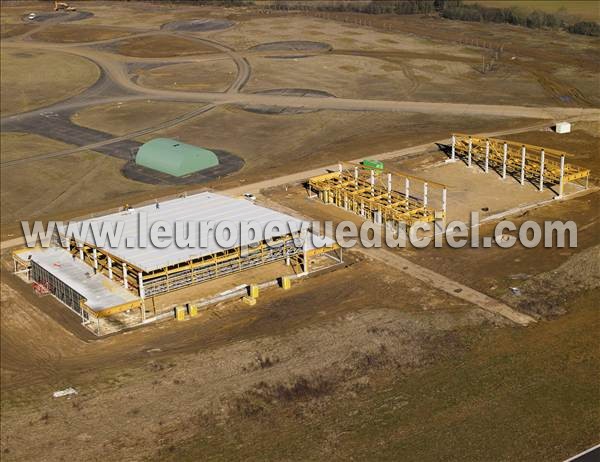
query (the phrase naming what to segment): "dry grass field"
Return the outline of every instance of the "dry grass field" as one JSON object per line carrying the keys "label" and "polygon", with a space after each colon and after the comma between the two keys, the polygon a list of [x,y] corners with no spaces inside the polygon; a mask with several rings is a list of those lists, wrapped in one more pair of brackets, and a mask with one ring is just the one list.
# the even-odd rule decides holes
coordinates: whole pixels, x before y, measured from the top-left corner
{"label": "dry grass field", "polygon": [[78,125],[107,132],[116,135],[121,135],[138,130],[150,125],[154,125],[174,118],[180,115],[197,108],[202,105],[190,103],[179,103],[160,101],[146,100],[142,101],[134,101],[118,102],[86,108],[72,115],[71,120]]}
{"label": "dry grass field", "polygon": [[[498,137],[568,151],[572,162],[592,170],[591,186],[596,188],[600,156],[597,38],[495,24],[466,23],[430,16],[288,13],[257,8],[179,5],[171,2],[85,2],[73,2],[78,12],[55,16],[51,2],[4,2],[0,11],[1,49],[0,228],[2,239],[0,302],[0,449],[3,461],[40,460],[315,461],[325,460],[482,461],[563,460],[594,444],[600,429],[598,378],[600,374],[598,331],[600,193],[595,189],[559,201],[529,185],[523,187],[446,160],[435,142],[446,143],[451,132],[503,134]],[[484,216],[548,199],[548,204],[515,214],[513,221],[573,220],[578,226],[578,248],[376,249],[357,248],[346,251],[344,264],[295,281],[289,291],[274,287],[262,291],[255,307],[236,300],[220,303],[184,322],[162,321],[98,339],[81,325],[79,318],[51,296],[39,297],[11,271],[10,243],[20,235],[20,220],[64,220],[165,196],[208,188],[234,195],[255,192],[258,202],[303,218],[362,221],[359,217],[309,199],[299,180],[303,173],[339,162],[383,155],[387,166],[448,185],[448,218],[455,219],[479,209]],[[166,137],[239,156],[245,163],[238,171],[197,184],[152,184],[127,178],[122,171],[132,147],[157,137]],[[152,302],[169,306],[241,284],[275,278],[290,269],[281,263],[176,292]],[[467,286],[537,320],[526,327],[518,326],[459,294]],[[446,290],[391,262],[400,259],[462,284],[463,289]],[[564,3],[569,14],[592,18],[591,2],[510,2],[551,11]],[[573,109],[573,133],[559,136],[549,128]],[[73,386],[79,395],[55,400],[51,392]],[[505,117],[502,105],[517,105],[519,117]],[[494,220],[480,227],[481,236],[492,236]],[[22,17],[33,11],[49,20],[27,21]],[[385,104],[410,101],[414,112]],[[320,107],[315,101],[349,105]],[[472,104],[490,109],[484,117]]]}
{"label": "dry grass field", "polygon": [[83,26],[76,24],[58,24],[39,31],[32,35],[35,40],[51,42],[66,43],[75,43],[100,41],[124,37],[130,34],[127,30],[106,28],[107,27],[96,27],[89,25]]}
{"label": "dry grass field", "polygon": [[213,48],[184,38],[174,37],[166,37],[158,35],[151,35],[137,38],[127,38],[119,42],[117,49],[118,53],[126,56],[155,58],[177,56],[195,55],[206,53],[211,53],[215,51]]}
{"label": "dry grass field", "polygon": [[149,88],[188,91],[225,91],[232,81],[235,76],[236,70],[235,64],[226,58],[220,57],[215,59],[197,60],[197,62],[168,65],[146,70],[142,69],[136,73],[138,84]]}
{"label": "dry grass field", "polygon": [[81,58],[63,53],[30,51],[26,52],[7,50],[3,49],[0,55],[1,75],[0,111],[3,116],[23,112],[52,104],[79,93],[93,84],[99,77],[99,69],[91,62]]}

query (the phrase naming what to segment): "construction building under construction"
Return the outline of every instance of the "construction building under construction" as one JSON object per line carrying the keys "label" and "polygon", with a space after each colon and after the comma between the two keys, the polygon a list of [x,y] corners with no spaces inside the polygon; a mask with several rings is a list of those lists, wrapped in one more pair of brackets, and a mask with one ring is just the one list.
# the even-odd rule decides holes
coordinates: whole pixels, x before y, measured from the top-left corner
{"label": "construction building under construction", "polygon": [[587,189],[590,171],[566,161],[570,156],[564,152],[552,149],[500,139],[479,137],[474,135],[452,134],[450,158],[454,160],[461,157],[469,168],[474,164],[479,165],[486,174],[491,170],[498,172],[503,179],[512,176],[523,185],[527,182],[534,184],[541,192],[545,187],[556,188],[557,197],[563,197],[565,185],[569,183],[583,183]]}
{"label": "construction building under construction", "polygon": [[[98,319],[139,308],[144,319],[144,299],[275,262],[284,262],[293,268],[296,273],[308,274],[310,257],[325,254],[341,262],[341,249],[329,238],[319,238],[319,247],[315,246],[312,235],[297,218],[257,205],[251,201],[205,192],[136,208],[128,207],[119,212],[78,222],[79,229],[91,229],[100,225],[121,229],[120,240],[109,247],[97,245],[94,233],[87,233],[79,240],[61,230],[50,248],[25,248],[13,253],[16,272],[27,273],[36,291],[51,293],[88,322],[91,318]],[[189,242],[201,242],[199,223],[226,223],[239,230],[243,223],[254,223],[260,231],[255,234],[241,233],[231,245],[221,247],[218,226],[214,227],[203,246],[180,247],[172,238],[164,248],[158,248],[145,241],[143,233],[157,223],[175,223],[179,221],[189,224]],[[267,237],[265,229],[272,223],[284,223],[288,227],[271,229]]]}
{"label": "construction building under construction", "polygon": [[[394,229],[402,225],[409,227],[417,222],[431,222],[445,218],[447,206],[447,189],[445,185],[402,173],[383,169],[383,166],[371,165],[366,161],[361,164],[340,162],[336,171],[310,178],[307,184],[309,196],[317,197],[325,203],[335,205],[358,215],[377,224],[382,224]],[[432,194],[437,192],[439,209],[434,208],[431,204]]]}

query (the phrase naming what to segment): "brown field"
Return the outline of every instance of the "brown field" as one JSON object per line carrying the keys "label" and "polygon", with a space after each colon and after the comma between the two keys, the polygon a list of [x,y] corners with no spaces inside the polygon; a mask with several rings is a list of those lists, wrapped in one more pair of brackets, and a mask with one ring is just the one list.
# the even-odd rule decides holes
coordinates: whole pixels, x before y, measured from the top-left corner
{"label": "brown field", "polygon": [[7,24],[3,23],[0,27],[0,38],[8,38],[20,35],[32,30],[32,26],[25,24]]}
{"label": "brown field", "polygon": [[113,39],[126,36],[131,33],[125,30],[100,27],[96,27],[88,25],[67,24],[65,25],[55,25],[44,29],[32,35],[35,40],[51,42],[66,43],[74,43],[99,41]]}
{"label": "brown field", "polygon": [[178,103],[146,100],[142,101],[119,102],[105,105],[89,107],[74,114],[71,118],[72,122],[79,125],[107,132],[116,135],[122,135],[145,127],[149,125],[155,125],[174,118],[189,111],[196,109],[202,105],[190,103]]}
{"label": "brown field", "polygon": [[[95,15],[79,21],[22,24],[22,14],[51,11],[49,2],[5,3],[0,10],[2,29],[0,235],[7,240],[20,236],[20,220],[62,220],[175,194],[209,188],[234,194],[255,192],[259,203],[305,218],[362,223],[359,217],[309,199],[300,182],[302,172],[346,161],[385,154],[386,166],[448,185],[448,219],[463,218],[473,209],[485,216],[546,200],[550,203],[512,214],[512,221],[573,220],[578,226],[578,248],[501,248],[354,249],[345,251],[345,264],[294,281],[289,291],[275,287],[262,291],[254,308],[236,300],[220,303],[183,322],[169,320],[98,338],[80,324],[80,319],[51,296],[37,297],[26,283],[11,273],[10,241],[4,241],[0,264],[0,378],[1,452],[3,460],[111,460],[311,461],[329,460],[484,461],[563,460],[593,445],[600,431],[598,378],[600,374],[597,301],[600,288],[600,193],[596,188],[564,200],[551,201],[552,193],[450,162],[434,142],[447,142],[450,132],[503,133],[500,137],[567,151],[574,163],[592,169],[592,186],[597,187],[600,140],[597,114],[573,120],[573,132],[562,136],[548,130],[564,113],[553,108],[543,120],[471,113],[468,104],[598,109],[598,39],[496,24],[465,23],[426,16],[262,12],[252,7],[186,6],[162,2],[88,2],[74,5]],[[139,143],[161,136],[238,155],[246,162],[240,171],[205,183],[171,186],[146,184],[126,178],[121,171],[126,161],[95,150],[89,140],[121,136],[140,130]],[[385,112],[381,109],[325,110],[261,106],[261,91],[284,89],[316,90],[371,105],[376,100],[466,104],[452,113]],[[171,306],[245,283],[271,280],[291,270],[280,262],[156,298],[154,305]],[[63,117],[59,134],[48,128],[42,135],[5,129],[6,116],[44,107],[43,117]],[[522,328],[459,293],[469,287],[537,320]],[[228,19],[235,26],[213,32],[168,32],[163,23],[200,19]],[[256,50],[255,45],[288,41],[313,41],[332,45],[330,50]],[[565,3],[568,14],[590,17],[590,2],[543,2],[534,3],[547,11]],[[437,275],[428,281],[418,277],[407,265],[420,265]],[[434,285],[442,275],[463,285],[455,291]],[[79,395],[55,400],[51,392],[73,386]],[[81,152],[50,158],[26,159],[81,146]],[[178,117],[204,107],[212,109],[180,123]],[[250,94],[257,103],[241,107],[238,93]],[[492,236],[494,221],[481,225],[480,236]],[[207,39],[229,48],[226,53],[196,39]],[[81,127],[102,132],[95,138]],[[494,64],[483,73],[482,62]],[[411,153],[396,151],[417,146]]]}
{"label": "brown field", "polygon": [[3,49],[0,55],[1,75],[0,110],[3,116],[26,111],[39,107],[43,107],[79,93],[93,84],[99,78],[99,69],[92,63],[84,59],[63,53],[47,52],[42,53],[37,51],[25,52],[12,51]]}
{"label": "brown field", "polygon": [[125,39],[119,42],[117,48],[118,53],[126,56],[150,58],[155,58],[177,56],[182,56],[211,53],[213,53],[217,50],[209,46],[183,38],[175,37],[167,37],[159,35],[152,35],[141,37],[134,37],[129,39]]}
{"label": "brown field", "polygon": [[146,70],[141,70],[137,72],[138,78],[137,83],[146,87],[160,89],[188,91],[225,91],[235,76],[236,68],[233,62],[227,58],[219,58],[211,60],[191,63],[185,63],[162,66],[157,68]]}

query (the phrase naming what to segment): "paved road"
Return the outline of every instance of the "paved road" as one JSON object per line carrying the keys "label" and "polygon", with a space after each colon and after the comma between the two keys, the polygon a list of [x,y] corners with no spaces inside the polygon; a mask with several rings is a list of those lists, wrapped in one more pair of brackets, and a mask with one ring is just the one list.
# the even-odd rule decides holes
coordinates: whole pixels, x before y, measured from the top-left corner
{"label": "paved road", "polygon": [[[335,169],[338,165],[330,165],[293,173],[270,179],[227,189],[219,192],[235,197],[240,196],[247,192],[256,194],[265,189],[302,182],[309,178],[326,172]],[[449,139],[441,139],[432,142],[371,156],[373,159],[382,160],[408,156],[422,152],[433,147],[437,144],[444,144],[449,142]],[[511,133],[518,133],[543,128],[547,125],[538,123],[517,129],[511,129],[499,131],[480,133],[480,136],[498,137]],[[24,238],[20,237],[0,242],[0,252],[14,247],[23,246],[25,243]],[[351,162],[358,162],[363,159],[356,159]],[[125,138],[131,135],[129,134],[122,137]],[[199,192],[205,188],[199,188]],[[188,191],[188,193],[193,193],[193,191]]]}
{"label": "paved road", "polygon": [[[129,36],[81,44],[67,44],[38,42],[16,38],[2,42],[2,47],[17,49],[36,49],[58,51],[77,55],[93,62],[101,68],[105,81],[102,92],[92,91],[86,96],[76,97],[49,107],[3,118],[1,122],[4,127],[9,127],[14,123],[38,117],[45,112],[69,111],[88,106],[117,101],[127,101],[139,99],[196,102],[207,105],[166,122],[120,136],[97,136],[93,142],[81,143],[78,147],[1,163],[4,168],[22,163],[62,156],[85,150],[94,150],[115,143],[122,143],[128,139],[178,125],[219,105],[264,106],[320,110],[399,112],[463,115],[473,115],[530,118],[553,120],[579,117],[600,118],[600,110],[585,108],[541,107],[526,107],[510,105],[486,105],[451,103],[350,99],[329,97],[319,98],[266,94],[249,94],[240,92],[250,76],[251,68],[245,57],[223,44],[182,32],[156,31],[141,31]],[[107,45],[135,37],[142,37],[156,34],[177,35],[212,47],[227,58],[233,60],[237,67],[237,73],[233,81],[225,92],[189,92],[154,89],[143,87],[132,81],[128,69],[128,63],[137,61],[150,62],[192,62],[215,58],[215,56],[160,58],[132,58],[95,48],[96,45]],[[83,139],[91,134],[84,133]]]}
{"label": "paved road", "polygon": [[[148,99],[185,101],[211,103],[218,105],[262,105],[283,107],[353,111],[404,112],[462,115],[473,115],[549,119],[586,116],[600,117],[600,110],[593,108],[538,107],[507,105],[472,104],[408,101],[332,98],[316,98],[296,96],[242,93],[236,90],[248,78],[249,68],[244,58],[236,57],[235,60],[241,70],[238,74],[234,83],[228,92],[194,92],[154,89],[143,87],[130,80],[124,59],[108,52],[92,49],[82,46],[64,46],[59,44],[32,42],[11,42],[4,45],[8,48],[21,48],[60,51],[84,57],[96,63],[107,73],[115,84],[134,93],[145,95]],[[216,43],[198,38],[210,45]]]}
{"label": "paved road", "polygon": [[[237,64],[238,72],[234,81],[225,93],[205,92],[188,92],[145,88],[131,81],[126,64],[131,58],[92,48],[89,44],[79,45],[24,41],[10,41],[2,44],[7,48],[21,48],[60,51],[81,56],[94,62],[103,69],[115,84],[134,93],[153,99],[202,102],[218,104],[253,105],[270,105],[270,106],[336,110],[414,112],[465,115],[484,115],[516,117],[545,118],[549,119],[587,115],[600,115],[600,110],[591,108],[537,107],[506,105],[488,105],[448,103],[329,98],[310,98],[294,96],[259,94],[243,94],[239,92],[250,75],[250,68],[246,59],[228,47],[217,42],[192,36],[179,32],[175,34],[206,44],[228,55]],[[101,41],[105,44],[117,42],[123,38]],[[172,61],[194,61],[188,57],[183,57]],[[134,35],[140,37],[149,33]]]}

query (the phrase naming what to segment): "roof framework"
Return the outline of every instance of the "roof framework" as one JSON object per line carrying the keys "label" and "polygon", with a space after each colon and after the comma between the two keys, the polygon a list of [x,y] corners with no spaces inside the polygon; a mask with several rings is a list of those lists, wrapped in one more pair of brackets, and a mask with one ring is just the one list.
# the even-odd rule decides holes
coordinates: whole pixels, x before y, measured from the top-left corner
{"label": "roof framework", "polygon": [[[338,171],[310,178],[308,182],[309,195],[316,191],[317,196],[325,203],[330,203],[380,224],[389,223],[396,225],[402,223],[410,226],[417,222],[431,222],[438,218],[444,218],[446,210],[446,186],[410,175],[394,171],[371,168],[359,164],[340,162],[338,166]],[[436,216],[436,210],[429,205],[429,198],[430,188],[440,189],[442,194],[442,208]],[[411,182],[422,188],[422,193],[411,188]]]}
{"label": "roof framework", "polygon": [[474,163],[480,165],[486,173],[490,168],[499,172],[503,178],[510,176],[517,178],[522,185],[527,181],[533,183],[541,190],[546,186],[558,185],[558,197],[563,196],[565,184],[574,183],[582,179],[589,180],[590,170],[565,161],[572,156],[562,151],[502,139],[478,137],[474,135],[454,134],[452,138],[452,157],[456,156],[464,160],[469,167]]}

